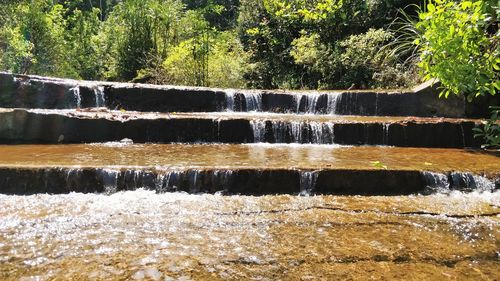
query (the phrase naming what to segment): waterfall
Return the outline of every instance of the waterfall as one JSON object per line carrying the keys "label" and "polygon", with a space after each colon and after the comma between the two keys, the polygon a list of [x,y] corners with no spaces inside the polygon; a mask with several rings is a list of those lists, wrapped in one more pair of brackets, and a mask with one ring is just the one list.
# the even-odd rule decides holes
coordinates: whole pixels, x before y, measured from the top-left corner
{"label": "waterfall", "polygon": [[93,89],[95,97],[95,101],[96,107],[105,107],[105,99],[104,90],[104,86],[98,86]]}
{"label": "waterfall", "polygon": [[187,176],[189,183],[189,193],[193,194],[196,193],[200,192],[200,190],[199,183],[200,183],[199,179],[200,175],[200,171],[198,170],[190,170],[188,171],[187,172]]}
{"label": "waterfall", "polygon": [[452,190],[466,190],[470,191],[474,190],[479,191],[491,191],[495,190],[495,182],[483,176],[468,173],[454,172],[448,175],[449,174],[430,172],[422,172],[423,176],[424,182],[426,186],[426,193],[448,193]]}
{"label": "waterfall", "polygon": [[[293,95],[296,109],[295,112],[297,113],[318,114],[324,112],[324,113],[334,115],[338,113],[338,110],[337,110],[340,99],[341,101],[342,93],[306,93],[300,94],[298,93]],[[326,98],[326,104],[319,104],[320,98],[322,97]],[[301,111],[301,104],[304,103],[304,107]]]}
{"label": "waterfall", "polygon": [[302,196],[309,196],[314,190],[318,176],[318,172],[316,171],[300,171],[300,193],[298,193]]}
{"label": "waterfall", "polygon": [[[263,112],[262,98],[262,94],[257,92],[246,92],[238,93],[233,90],[228,90],[225,92],[226,104],[226,111],[232,112],[237,111],[244,111],[249,112],[253,111],[258,112]],[[245,107],[241,106],[240,96],[242,96],[245,100]]]}
{"label": "waterfall", "polygon": [[[191,193],[223,191],[229,189],[232,180],[233,170],[221,170],[207,171],[196,169],[180,170],[174,169],[156,170],[153,174],[150,172],[141,170],[133,171],[134,175],[134,184],[133,189],[142,188],[148,188],[156,190],[158,192],[168,192],[185,191]],[[128,171],[127,172],[132,173],[132,171]]]}
{"label": "waterfall", "polygon": [[333,115],[338,113],[337,106],[338,108],[339,101],[341,101],[342,95],[341,93],[330,93],[326,96],[328,97],[327,104],[327,113]]}
{"label": "waterfall", "polygon": [[475,175],[468,173],[453,172],[450,176],[453,188],[455,189],[466,190],[490,191],[495,190],[495,182],[490,180],[487,178],[479,175]]}
{"label": "waterfall", "polygon": [[255,143],[264,142],[265,142],[266,125],[266,121],[262,120],[251,120],[250,123],[251,126],[253,131],[254,141]]}
{"label": "waterfall", "polygon": [[81,108],[81,101],[80,88],[78,85],[70,89],[70,91],[73,93],[76,105],[76,108]]}
{"label": "waterfall", "polygon": [[[253,132],[254,138],[254,142],[260,142],[273,141],[277,143],[307,143],[328,144],[332,144],[334,140],[334,124],[330,122],[323,123],[321,122],[290,122],[276,121],[252,120],[250,122]],[[271,124],[272,140],[266,139],[266,125],[268,121]]]}
{"label": "waterfall", "polygon": [[460,130],[461,134],[462,142],[463,147],[466,147],[465,133],[464,132],[463,123],[460,123]]}
{"label": "waterfall", "polygon": [[450,183],[447,175],[446,174],[430,172],[423,172],[423,176],[425,184],[426,193],[433,193],[437,192],[441,193],[445,193],[449,192],[450,188]]}
{"label": "waterfall", "polygon": [[104,192],[107,194],[112,194],[117,192],[118,186],[118,176],[121,172],[119,170],[107,169],[103,169],[99,171],[99,175],[101,179],[103,184]]}
{"label": "waterfall", "polygon": [[245,99],[246,105],[246,110],[247,112],[254,111],[261,112],[262,110],[262,94],[260,93],[250,93],[246,92],[248,93],[243,93]]}
{"label": "waterfall", "polygon": [[320,96],[320,94],[310,94],[312,95],[307,95],[307,109],[306,113],[313,114],[315,114],[316,113],[317,103]]}
{"label": "waterfall", "polygon": [[[276,143],[304,143],[327,144],[334,144],[334,123],[330,122],[311,122],[291,121],[293,122],[275,121],[253,120],[250,122],[252,127],[254,136],[254,142],[270,142],[274,141]],[[266,125],[268,121],[271,125],[272,139],[266,139]]]}
{"label": "waterfall", "polygon": [[[292,122],[290,123],[291,131],[291,142],[296,143],[302,143],[303,139],[302,138],[302,132],[303,124],[305,123],[299,122]],[[285,135],[286,131],[285,132],[284,130],[283,135]],[[284,128],[283,125],[282,128]]]}
{"label": "waterfall", "polygon": [[226,102],[226,111],[236,111],[235,106],[235,92],[232,90],[228,90],[225,92]]}
{"label": "waterfall", "polygon": [[214,186],[219,192],[223,192],[227,191],[230,187],[233,174],[233,170],[217,170],[212,173],[212,178],[211,180]]}
{"label": "waterfall", "polygon": [[388,145],[389,143],[389,128],[391,124],[389,123],[384,123],[383,126],[383,137],[382,144],[384,145]]}

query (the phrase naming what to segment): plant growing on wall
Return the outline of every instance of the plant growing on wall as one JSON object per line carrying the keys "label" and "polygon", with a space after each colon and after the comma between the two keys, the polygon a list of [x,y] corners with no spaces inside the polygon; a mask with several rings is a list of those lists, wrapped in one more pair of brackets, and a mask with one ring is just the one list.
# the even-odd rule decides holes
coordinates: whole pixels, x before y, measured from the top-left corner
{"label": "plant growing on wall", "polygon": [[[420,61],[418,65],[424,71],[424,79],[428,80],[437,78],[440,82],[443,89],[440,95],[447,97],[451,94],[464,95],[469,102],[478,97],[488,95],[495,96],[500,89],[500,32],[498,26],[499,6],[494,6],[493,1],[463,1],[457,2],[449,0],[431,0],[419,14],[420,21],[415,26],[419,35],[415,42],[420,52]],[[481,137],[486,141],[485,147],[498,147],[500,136],[500,127],[498,123],[498,107],[491,107],[492,112],[490,120],[481,128],[476,129],[476,137]]]}
{"label": "plant growing on wall", "polygon": [[482,148],[500,148],[500,124],[498,123],[500,114],[500,106],[490,106],[491,112],[491,117],[487,121],[482,128],[476,128],[472,129],[477,133],[473,137],[480,137],[484,139],[485,143]]}

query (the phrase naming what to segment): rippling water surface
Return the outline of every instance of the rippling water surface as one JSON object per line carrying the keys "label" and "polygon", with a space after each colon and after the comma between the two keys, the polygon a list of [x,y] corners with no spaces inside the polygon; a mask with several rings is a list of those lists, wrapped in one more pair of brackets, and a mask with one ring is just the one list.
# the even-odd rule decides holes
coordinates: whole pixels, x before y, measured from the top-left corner
{"label": "rippling water surface", "polygon": [[500,193],[454,193],[428,196],[382,197],[352,197],[320,196],[312,197],[278,196],[251,197],[237,196],[229,197],[214,195],[158,194],[144,189],[110,195],[90,194],[11,196],[0,195],[0,279],[4,280],[124,280],[128,279],[179,280],[221,279],[226,280],[318,280],[354,278],[423,279],[499,279],[499,253]]}

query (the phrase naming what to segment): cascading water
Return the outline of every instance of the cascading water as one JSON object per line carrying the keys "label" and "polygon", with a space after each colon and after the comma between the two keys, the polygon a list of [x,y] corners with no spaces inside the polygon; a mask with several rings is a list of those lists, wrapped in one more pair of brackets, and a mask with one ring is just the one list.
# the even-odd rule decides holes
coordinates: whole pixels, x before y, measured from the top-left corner
{"label": "cascading water", "polygon": [[[287,143],[304,143],[327,144],[334,144],[334,122],[302,122],[298,121],[290,122],[277,121],[273,120],[269,121],[261,120],[253,120],[250,122],[252,127],[254,136],[254,142],[264,142]],[[266,126],[268,122],[271,126],[272,136],[268,136],[272,139],[266,138]]]}
{"label": "cascading water", "polygon": [[95,101],[96,107],[105,107],[105,99],[104,90],[104,86],[97,86],[93,88],[93,89],[95,97]]}
{"label": "cascading water", "polygon": [[246,105],[246,111],[250,112],[252,111],[261,112],[262,110],[262,94],[260,93],[243,93],[245,99]]}
{"label": "cascading water", "polygon": [[482,176],[466,173],[455,172],[450,174],[451,184],[455,189],[466,190],[491,191],[495,190],[495,183],[487,178]]}
{"label": "cascading water", "polygon": [[102,169],[99,173],[99,175],[101,179],[103,184],[104,192],[107,194],[112,194],[117,192],[118,186],[118,175],[120,174],[120,170],[106,169]]}
{"label": "cascading water", "polygon": [[[257,112],[263,112],[262,99],[262,94],[257,92],[237,92],[233,90],[228,90],[225,92],[226,102],[226,111],[232,112],[236,111]],[[245,101],[245,106],[239,105],[238,107],[237,103],[237,95],[238,97],[242,96]]]}
{"label": "cascading water", "polygon": [[328,97],[327,102],[327,113],[330,114],[334,115],[335,114],[339,114],[338,109],[338,104],[340,104],[342,96],[342,94],[340,93],[330,93],[326,96]]}
{"label": "cascading water", "polygon": [[266,122],[265,120],[251,120],[250,122],[253,132],[254,138],[254,142],[258,143],[263,142],[265,142]]}
{"label": "cascading water", "polygon": [[[159,192],[185,191],[191,193],[196,193],[206,191],[204,188],[209,188],[222,191],[229,189],[233,174],[233,170],[219,170],[207,171],[196,169],[178,170],[180,169],[162,169],[154,171],[129,169],[128,170],[102,169],[97,172],[97,182],[102,183],[103,189],[106,194],[111,194],[123,190],[135,190],[140,188],[153,189]],[[72,169],[66,172],[67,176],[66,181],[69,184],[76,181],[81,180],[81,176],[75,176],[82,171]]]}
{"label": "cascading water", "polygon": [[73,94],[76,107],[77,108],[81,108],[81,104],[82,100],[80,92],[80,88],[77,84],[77,86],[70,88],[70,90]]}
{"label": "cascading water", "polygon": [[443,193],[449,192],[450,188],[450,184],[448,179],[448,175],[440,173],[430,172],[423,172],[424,181],[426,185],[426,192],[428,193],[432,193],[436,192]]}
{"label": "cascading water", "polygon": [[[340,93],[298,93],[294,95],[295,109],[295,113],[300,114],[300,113],[313,114],[319,114],[321,113],[333,115],[338,114],[338,105],[341,100],[342,94]],[[321,103],[326,101],[327,102],[323,104]]]}
{"label": "cascading water", "polygon": [[302,196],[309,196],[314,190],[318,176],[318,172],[316,171],[300,171],[300,193],[298,193]]}
{"label": "cascading water", "polygon": [[228,112],[235,111],[236,111],[235,106],[235,91],[229,89],[225,91],[226,102],[226,106],[225,111],[230,111]]}
{"label": "cascading water", "polygon": [[491,191],[495,190],[495,182],[485,177],[478,175],[468,173],[464,173],[456,172],[449,174],[430,172],[424,172],[422,173],[426,187],[426,193],[448,193],[452,190],[468,190],[487,191]]}
{"label": "cascading water", "polygon": [[383,126],[383,139],[382,143],[385,145],[388,145],[389,143],[389,129],[391,124],[389,123],[384,123]]}

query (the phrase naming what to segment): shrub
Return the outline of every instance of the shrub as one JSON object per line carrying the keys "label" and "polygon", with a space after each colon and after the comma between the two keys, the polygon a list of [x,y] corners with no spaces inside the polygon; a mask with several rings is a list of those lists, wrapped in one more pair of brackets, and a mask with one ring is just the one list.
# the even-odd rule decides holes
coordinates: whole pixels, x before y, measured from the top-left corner
{"label": "shrub", "polygon": [[496,91],[500,90],[499,73],[500,56],[498,27],[492,34],[487,30],[496,15],[491,14],[492,8],[486,1],[464,1],[458,2],[447,0],[431,0],[428,4],[426,9],[419,14],[420,20],[415,26],[421,35],[416,41],[421,54],[419,65],[425,74],[424,79],[429,80],[435,78],[439,79],[444,89],[441,94],[447,97],[449,94],[464,95],[470,100],[478,96],[488,94],[495,95]]}

